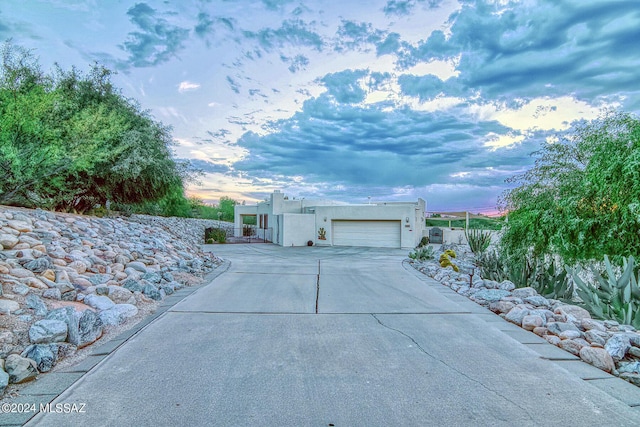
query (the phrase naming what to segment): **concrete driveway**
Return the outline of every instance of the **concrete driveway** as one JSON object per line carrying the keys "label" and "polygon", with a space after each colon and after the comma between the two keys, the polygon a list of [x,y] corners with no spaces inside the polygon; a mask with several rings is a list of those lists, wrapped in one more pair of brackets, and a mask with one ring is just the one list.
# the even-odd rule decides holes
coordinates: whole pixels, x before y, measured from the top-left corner
{"label": "concrete driveway", "polygon": [[576,360],[571,355],[545,343],[402,264],[407,251],[358,248],[285,248],[263,245],[218,245],[211,248],[232,263],[227,271],[165,312],[118,348],[66,390],[52,403],[85,404],[84,413],[40,413],[27,425],[50,426],[90,425],[147,426],[241,426],[245,425],[286,426],[551,426],[640,426],[640,411],[631,405],[640,404],[638,389]]}

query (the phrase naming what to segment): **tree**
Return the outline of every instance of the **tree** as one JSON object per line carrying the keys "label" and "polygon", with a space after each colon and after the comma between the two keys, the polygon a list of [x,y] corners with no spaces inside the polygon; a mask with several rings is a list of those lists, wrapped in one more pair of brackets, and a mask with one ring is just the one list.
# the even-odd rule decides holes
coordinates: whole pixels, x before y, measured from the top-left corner
{"label": "tree", "polygon": [[609,110],[596,120],[579,123],[572,131],[557,142],[544,144],[540,150],[534,153],[536,160],[532,170],[509,180],[519,185],[503,194],[501,208],[509,213],[501,243],[502,253],[511,260],[548,255],[559,255],[568,263],[593,259],[602,260],[605,254],[617,257],[640,254],[640,121],[635,115]]}
{"label": "tree", "polygon": [[182,213],[187,204],[184,198],[184,183],[196,177],[186,163],[173,160],[171,129],[156,120],[135,101],[124,97],[111,83],[111,71],[95,63],[86,75],[73,68],[67,72],[57,67],[53,76],[45,76],[30,51],[6,43],[1,50],[2,60],[0,71],[0,203],[81,212],[110,201],[119,204],[140,204],[162,200],[166,209],[174,213]]}

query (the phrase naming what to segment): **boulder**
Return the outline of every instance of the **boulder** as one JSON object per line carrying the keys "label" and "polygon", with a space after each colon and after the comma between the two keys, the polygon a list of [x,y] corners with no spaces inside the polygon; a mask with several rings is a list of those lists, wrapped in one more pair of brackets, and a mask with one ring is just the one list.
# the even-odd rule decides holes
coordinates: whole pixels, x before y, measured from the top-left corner
{"label": "boulder", "polygon": [[4,392],[9,383],[9,378],[10,378],[9,374],[6,373],[3,368],[0,368],[0,394],[1,396]]}
{"label": "boulder", "polygon": [[34,344],[27,347],[21,354],[22,357],[28,358],[36,362],[37,366],[39,372],[48,372],[53,367],[57,360],[58,354],[58,346],[55,344]]}
{"label": "boulder", "polygon": [[104,325],[109,325],[116,326],[121,324],[131,317],[135,316],[138,312],[137,306],[130,304],[117,304],[110,309],[102,311],[99,315]]}
{"label": "boulder", "polygon": [[546,325],[549,331],[549,332],[555,335],[561,335],[559,334],[565,331],[570,330],[571,330],[580,332],[578,328],[572,323],[562,322],[551,322]]}
{"label": "boulder", "polygon": [[[107,286],[107,295],[114,303],[119,304],[131,303],[133,296],[133,292],[121,286],[113,285]],[[135,301],[135,299],[132,300]]]}
{"label": "boulder", "polygon": [[26,382],[35,379],[38,373],[36,362],[28,358],[23,357],[17,354],[11,354],[6,358],[4,371],[9,375],[9,383],[18,384]]}
{"label": "boulder", "polygon": [[624,358],[631,345],[629,338],[623,334],[615,334],[606,341],[604,348],[612,357],[614,361],[618,361]]}
{"label": "boulder", "polygon": [[474,294],[474,299],[479,300],[483,300],[489,302],[497,302],[502,298],[511,294],[509,291],[500,289],[481,289]]}
{"label": "boulder", "polygon": [[25,300],[25,303],[27,307],[34,310],[34,314],[38,316],[47,316],[48,310],[45,304],[40,297],[34,294],[29,294]]}
{"label": "boulder", "polygon": [[522,288],[518,288],[513,290],[512,293],[513,296],[519,298],[523,299],[532,296],[538,295],[537,291],[533,288],[529,287],[526,287]]}
{"label": "boulder", "polygon": [[29,340],[34,344],[47,344],[57,342],[61,342],[67,339],[67,324],[61,320],[47,319],[42,319],[34,323],[29,330]]}
{"label": "boulder", "polygon": [[517,305],[506,314],[505,317],[506,320],[515,324],[521,326],[524,317],[530,314],[530,309],[523,305]]}
{"label": "boulder", "polygon": [[[20,305],[16,302],[12,300],[8,299],[0,298],[0,314],[10,314],[20,309]],[[0,284],[0,288],[2,287]]]}
{"label": "boulder", "polygon": [[582,360],[602,370],[610,373],[615,370],[615,366],[614,361],[609,352],[603,348],[583,346],[580,350],[579,355]]}
{"label": "boulder", "polygon": [[529,331],[533,331],[536,328],[545,326],[546,321],[541,316],[537,315],[525,315],[522,320],[522,328]]}
{"label": "boulder", "polygon": [[590,313],[586,310],[584,308],[572,305],[565,305],[555,308],[554,313],[563,316],[566,322],[573,322],[577,324],[581,324],[582,319],[590,319],[591,317]]}
{"label": "boulder", "polygon": [[84,347],[94,342],[102,336],[103,330],[103,323],[100,317],[93,311],[89,310],[85,310],[78,319],[78,338],[76,342],[70,342],[76,345],[80,348]]}
{"label": "boulder", "polygon": [[105,310],[111,308],[116,304],[106,296],[102,296],[90,294],[84,297],[84,303],[98,310]]}

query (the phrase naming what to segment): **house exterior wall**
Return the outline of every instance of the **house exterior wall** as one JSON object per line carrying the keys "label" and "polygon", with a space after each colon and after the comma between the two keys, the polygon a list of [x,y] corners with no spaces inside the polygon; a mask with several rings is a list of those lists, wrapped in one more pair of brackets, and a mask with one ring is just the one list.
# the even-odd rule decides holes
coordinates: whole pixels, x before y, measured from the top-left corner
{"label": "house exterior wall", "polygon": [[[417,202],[380,203],[361,205],[342,205],[329,201],[307,200],[286,200],[283,193],[277,191],[271,194],[270,200],[251,206],[236,206],[235,217],[235,228],[242,229],[242,215],[257,215],[259,229],[262,220],[267,222],[267,227],[272,229],[272,239],[274,243],[286,246],[299,246],[306,245],[309,240],[320,246],[329,246],[333,245],[332,226],[332,221],[370,221],[383,220],[400,221],[401,233],[401,240],[400,244],[402,248],[414,248],[421,240],[425,227],[424,215],[426,208],[426,202],[420,198]],[[320,239],[320,228],[324,228],[325,239]]]}
{"label": "house exterior wall", "polygon": [[281,215],[283,227],[281,246],[306,246],[309,240],[315,243],[315,216],[312,214],[286,213]]}
{"label": "house exterior wall", "polygon": [[[417,203],[399,203],[397,204],[383,204],[361,205],[339,206],[315,206],[316,228],[316,244],[320,246],[329,246],[333,244],[332,227],[332,221],[339,220],[394,220],[401,221],[401,248],[414,248],[419,242],[422,237],[422,232],[424,228],[424,204]],[[326,236],[326,240],[322,240],[318,239],[320,228],[324,228]]]}

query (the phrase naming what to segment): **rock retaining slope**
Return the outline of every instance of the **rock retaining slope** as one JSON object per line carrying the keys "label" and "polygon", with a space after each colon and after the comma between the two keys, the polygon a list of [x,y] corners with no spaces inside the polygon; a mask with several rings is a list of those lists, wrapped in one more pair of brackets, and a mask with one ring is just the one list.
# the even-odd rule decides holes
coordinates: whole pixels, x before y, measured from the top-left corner
{"label": "rock retaining slope", "polygon": [[[500,283],[482,278],[475,274],[471,283],[469,274],[463,272],[457,273],[450,267],[443,268],[434,260],[424,262],[408,260],[411,265],[419,271],[492,311],[506,320],[538,335],[550,343],[559,347],[602,370],[620,377],[640,387],[640,334],[632,325],[620,325],[617,321],[592,319],[590,313],[581,307],[540,296],[534,288],[516,288],[514,284],[507,280]],[[455,262],[461,266],[465,265],[470,266],[473,261],[473,255],[467,246],[457,245],[443,245],[439,250],[453,249],[457,255]]]}
{"label": "rock retaining slope", "polygon": [[184,286],[198,283],[204,275],[220,264],[221,260],[201,250],[205,228],[218,226],[218,221],[135,215],[129,218],[101,218],[0,206],[0,395],[8,384],[26,382],[51,369],[59,359],[95,342],[107,328],[116,327],[137,314],[139,309],[160,300]]}

